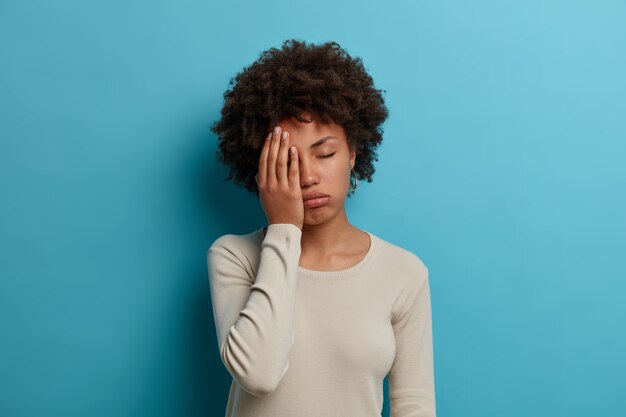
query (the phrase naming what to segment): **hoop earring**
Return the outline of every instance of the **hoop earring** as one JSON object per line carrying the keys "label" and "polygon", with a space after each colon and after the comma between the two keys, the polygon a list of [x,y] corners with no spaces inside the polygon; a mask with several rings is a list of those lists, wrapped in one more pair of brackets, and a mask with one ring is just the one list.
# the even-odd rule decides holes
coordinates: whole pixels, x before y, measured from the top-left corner
{"label": "hoop earring", "polygon": [[[351,168],[350,177],[350,189],[351,191],[355,191],[357,189],[358,185],[358,180],[356,174],[356,173],[354,170],[354,168]],[[352,178],[354,178],[354,187],[352,184]],[[354,176],[351,174],[354,173]]]}

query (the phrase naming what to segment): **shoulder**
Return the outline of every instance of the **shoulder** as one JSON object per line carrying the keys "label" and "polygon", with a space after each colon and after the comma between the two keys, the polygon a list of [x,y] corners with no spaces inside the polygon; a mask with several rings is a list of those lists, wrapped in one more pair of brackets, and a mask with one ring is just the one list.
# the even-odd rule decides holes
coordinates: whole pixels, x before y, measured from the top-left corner
{"label": "shoulder", "polygon": [[260,250],[260,243],[258,235],[260,229],[244,234],[235,234],[231,233],[222,235],[216,238],[207,250],[207,256],[215,254],[230,258],[235,259],[245,267],[254,263],[254,259],[258,258]]}
{"label": "shoulder", "polygon": [[413,250],[406,248],[377,236],[379,245],[379,257],[384,266],[385,270],[392,272],[389,276],[394,276],[398,278],[408,285],[415,284],[420,285],[424,280],[428,280],[428,268],[422,258],[416,254]]}
{"label": "shoulder", "polygon": [[381,256],[385,273],[385,279],[393,285],[395,296],[395,300],[391,309],[392,322],[396,322],[400,319],[418,302],[423,303],[424,297],[429,297],[429,271],[424,261],[413,251],[409,249],[379,238]]}

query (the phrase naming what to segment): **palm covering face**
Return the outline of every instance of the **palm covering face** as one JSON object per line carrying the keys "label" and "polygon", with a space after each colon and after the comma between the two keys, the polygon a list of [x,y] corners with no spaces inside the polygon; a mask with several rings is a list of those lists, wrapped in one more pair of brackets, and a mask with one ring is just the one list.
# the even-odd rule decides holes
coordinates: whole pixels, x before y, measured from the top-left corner
{"label": "palm covering face", "polygon": [[291,223],[302,229],[304,216],[304,207],[300,182],[297,148],[295,146],[290,149],[289,144],[290,139],[289,133],[285,131],[281,133],[281,129],[279,125],[268,136],[263,146],[259,160],[259,171],[255,177],[259,191],[260,202],[268,220],[268,224],[285,223]]}

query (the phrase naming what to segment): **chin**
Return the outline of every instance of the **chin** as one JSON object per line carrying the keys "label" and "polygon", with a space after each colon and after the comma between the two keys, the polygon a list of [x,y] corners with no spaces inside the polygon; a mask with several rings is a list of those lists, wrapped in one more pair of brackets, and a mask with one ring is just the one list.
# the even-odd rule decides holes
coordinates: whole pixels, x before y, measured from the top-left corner
{"label": "chin", "polygon": [[335,213],[330,210],[330,207],[327,203],[326,205],[314,208],[304,208],[304,219],[303,224],[308,225],[317,225],[325,223],[333,217]]}

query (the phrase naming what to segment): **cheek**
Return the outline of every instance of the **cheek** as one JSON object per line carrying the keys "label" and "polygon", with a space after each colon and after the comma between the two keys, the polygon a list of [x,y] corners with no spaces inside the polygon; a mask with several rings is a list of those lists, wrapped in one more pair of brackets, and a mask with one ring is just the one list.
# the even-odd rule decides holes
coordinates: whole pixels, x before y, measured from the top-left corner
{"label": "cheek", "polygon": [[331,161],[326,161],[326,164],[322,164],[320,172],[321,179],[325,182],[329,184],[335,184],[343,186],[343,183],[348,181],[349,176],[349,172],[348,168],[349,166],[348,162],[338,158]]}

